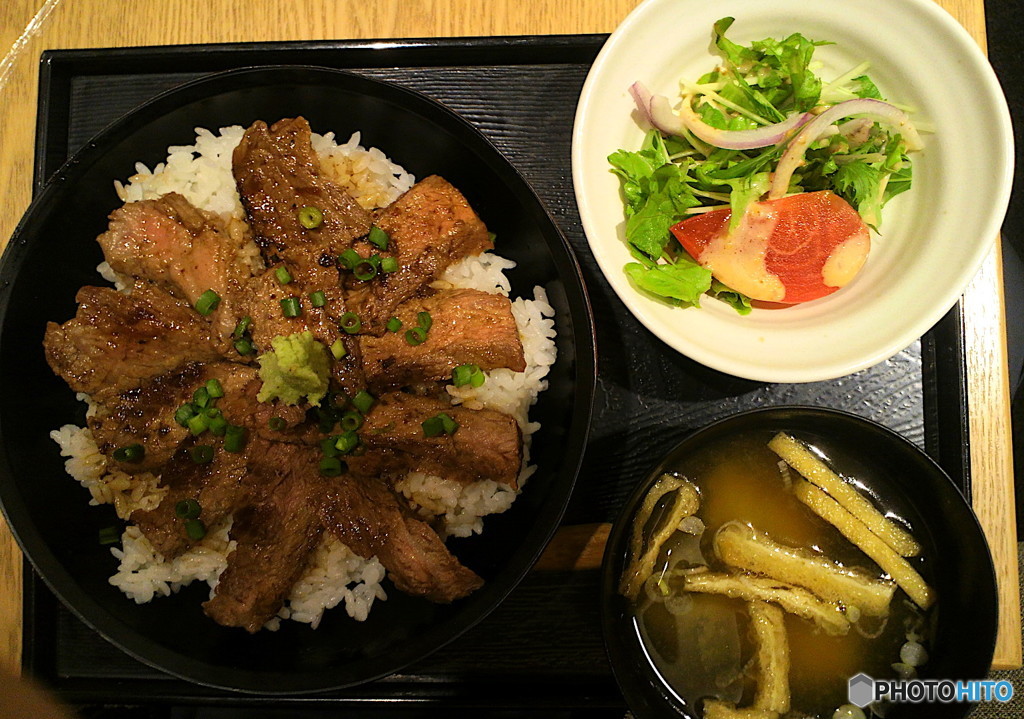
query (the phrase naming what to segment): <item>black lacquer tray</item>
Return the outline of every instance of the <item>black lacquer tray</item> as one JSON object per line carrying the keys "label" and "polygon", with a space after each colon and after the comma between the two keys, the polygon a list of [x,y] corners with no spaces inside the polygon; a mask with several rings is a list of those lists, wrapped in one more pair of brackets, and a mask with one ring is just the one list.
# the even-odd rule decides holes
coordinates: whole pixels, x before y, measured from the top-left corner
{"label": "black lacquer tray", "polygon": [[[962,320],[958,306],[916,344],[876,367],[834,381],[808,384],[761,384],[716,373],[681,356],[656,339],[625,310],[597,268],[580,227],[570,177],[570,137],[578,93],[605,35],[200,46],[46,52],[41,67],[35,174],[37,190],[71,153],[119,115],[166,89],[209,73],[245,66],[301,64],[345,68],[416,89],[448,105],[478,126],[532,183],[576,251],[593,304],[597,330],[599,370],[595,417],[587,452],[564,525],[610,522],[637,481],[668,446],[690,431],[732,413],[757,407],[798,404],[839,408],[878,421],[926,449],[970,499]],[[255,716],[292,716],[342,710],[365,716],[468,716],[621,717],[625,708],[605,656],[600,628],[598,571],[533,571],[495,612],[456,641],[398,675],[352,689],[326,695],[263,698],[208,689],[164,675],[121,653],[64,609],[26,564],[24,611],[26,671],[93,716],[120,715],[125,705],[143,706],[151,716]]]}

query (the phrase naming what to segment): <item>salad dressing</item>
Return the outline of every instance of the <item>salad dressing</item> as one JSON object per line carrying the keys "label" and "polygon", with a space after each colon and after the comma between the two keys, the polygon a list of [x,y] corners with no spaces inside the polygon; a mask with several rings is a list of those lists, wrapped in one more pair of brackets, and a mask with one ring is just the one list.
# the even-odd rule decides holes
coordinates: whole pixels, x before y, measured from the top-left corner
{"label": "salad dressing", "polygon": [[715,237],[702,251],[699,258],[700,263],[711,271],[713,275],[729,287],[750,297],[769,302],[780,302],[785,295],[785,287],[776,275],[767,270],[766,259],[770,240],[778,222],[778,211],[771,206],[758,203],[750,206],[744,214],[738,227],[731,231],[727,229]]}
{"label": "salad dressing", "polygon": [[826,261],[822,269],[822,279],[825,285],[832,287],[842,287],[849,283],[862,267],[866,258],[870,244],[869,236],[864,233],[852,236],[835,247]]}

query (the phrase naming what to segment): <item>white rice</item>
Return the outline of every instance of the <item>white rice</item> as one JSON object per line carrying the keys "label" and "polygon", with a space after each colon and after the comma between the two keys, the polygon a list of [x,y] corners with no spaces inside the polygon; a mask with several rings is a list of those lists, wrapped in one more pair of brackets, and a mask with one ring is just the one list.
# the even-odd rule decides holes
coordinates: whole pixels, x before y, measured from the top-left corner
{"label": "white rice", "polygon": [[[139,163],[128,183],[114,182],[119,196],[125,202],[153,199],[172,191],[181,193],[195,206],[220,215],[228,222],[240,222],[244,216],[231,171],[231,156],[245,129],[234,125],[215,133],[197,127],[195,145],[169,147],[167,160],[151,169]],[[529,462],[530,437],[540,426],[528,420],[528,410],[548,384],[545,378],[555,358],[553,310],[542,287],[536,287],[533,300],[515,299],[512,309],[522,340],[528,368],[522,374],[503,369],[488,371],[485,383],[479,388],[447,386],[453,404],[498,410],[516,417],[524,437],[523,468],[519,477],[520,490],[535,469]],[[324,611],[343,603],[350,618],[365,621],[374,601],[387,599],[381,584],[386,572],[376,558],[362,559],[328,532],[281,610],[265,627],[275,630],[283,618],[318,626]],[[229,538],[230,520],[210,529],[201,543],[170,562],[165,560],[134,525],[124,530],[121,547],[110,550],[120,563],[110,582],[140,604],[170,594],[193,581],[208,582],[212,594],[234,544]],[[443,534],[464,537],[483,531],[483,517],[509,509],[520,491],[488,480],[465,485],[450,479],[414,472],[395,485],[422,516],[437,520]],[[87,428],[66,425],[50,434],[60,446],[68,473],[89,490],[92,504],[114,504],[119,517],[127,520],[132,511],[156,508],[166,491],[152,473],[128,475],[108,465]],[[415,178],[377,149],[361,147],[359,132],[339,146],[332,133],[313,134],[312,142],[325,170],[368,210],[388,205],[415,183]],[[450,267],[434,286],[468,288],[510,296],[511,286],[504,272],[516,264],[491,252],[464,260]],[[97,270],[120,290],[131,284],[103,262]]]}

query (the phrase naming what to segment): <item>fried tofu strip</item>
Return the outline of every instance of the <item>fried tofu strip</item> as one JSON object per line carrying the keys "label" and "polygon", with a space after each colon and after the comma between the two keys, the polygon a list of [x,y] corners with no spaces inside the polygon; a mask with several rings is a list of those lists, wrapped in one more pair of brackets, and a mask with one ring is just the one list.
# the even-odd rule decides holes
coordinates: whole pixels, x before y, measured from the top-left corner
{"label": "fried tofu strip", "polygon": [[751,602],[757,601],[775,603],[788,612],[812,621],[829,634],[842,635],[849,631],[850,623],[838,605],[826,603],[801,587],[764,577],[741,574],[730,574],[714,572],[698,572],[684,575],[684,590],[703,593],[723,595]]}
{"label": "fried tofu strip", "polygon": [[779,713],[755,708],[738,708],[732,703],[719,700],[705,700],[703,719],[778,719]]}
{"label": "fried tofu strip", "polygon": [[[661,476],[649,491],[635,517],[630,538],[630,559],[620,584],[620,593],[630,599],[635,599],[644,583],[652,574],[654,563],[663,544],[677,529],[681,521],[695,514],[699,508],[699,492],[695,485],[684,478],[665,473]],[[668,516],[655,530],[645,549],[643,540],[644,530],[659,500],[674,492],[667,509]]]}
{"label": "fried tofu strip", "polygon": [[822,556],[774,542],[771,538],[749,526],[738,522],[725,524],[717,533],[714,542],[716,553],[723,561],[731,566],[804,587],[826,601],[839,602],[848,607],[855,606],[864,614],[878,616],[886,614],[896,586],[888,581],[870,578],[861,573],[846,568]]}
{"label": "fried tofu strip", "polygon": [[753,708],[780,714],[789,712],[791,700],[789,680],[790,658],[789,644],[782,610],[776,605],[758,601],[748,603],[756,649],[756,664],[759,672]]}
{"label": "fried tofu strip", "polygon": [[869,529],[897,553],[904,557],[917,556],[920,552],[920,545],[904,530],[877,510],[864,496],[832,470],[803,444],[787,434],[780,432],[767,445],[798,473],[833,497],[839,504],[863,523]]}
{"label": "fried tofu strip", "polygon": [[835,527],[850,541],[879,565],[914,602],[923,609],[928,609],[935,600],[935,594],[919,574],[907,561],[876,535],[862,522],[834,499],[809,482],[799,481],[794,488],[797,498],[817,514]]}

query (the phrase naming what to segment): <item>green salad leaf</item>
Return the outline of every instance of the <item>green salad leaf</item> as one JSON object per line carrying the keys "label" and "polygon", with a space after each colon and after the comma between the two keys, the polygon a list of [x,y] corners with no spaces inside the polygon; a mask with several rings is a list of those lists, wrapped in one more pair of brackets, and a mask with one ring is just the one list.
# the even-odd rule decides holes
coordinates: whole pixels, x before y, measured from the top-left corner
{"label": "green salad leaf", "polygon": [[[771,177],[795,132],[772,146],[743,150],[714,147],[683,129],[680,136],[668,136],[652,128],[638,150],[619,149],[607,158],[620,179],[625,210],[625,238],[633,261],[624,269],[637,289],[669,303],[698,306],[701,294],[708,294],[745,314],[751,310],[751,300],[716,281],[678,245],[670,228],[696,213],[719,209],[731,210],[728,232],[738,227],[751,204],[762,200],[771,187]],[[815,72],[814,49],[832,43],[810,39],[796,32],[783,39],[767,38],[743,46],[726,37],[735,20],[725,16],[712,25],[712,48],[720,57],[719,65],[693,82],[682,80],[684,96],[703,123],[723,131],[747,130],[780,122],[797,113],[825,111],[832,104],[856,98],[884,99],[863,63],[825,84]],[[810,145],[789,182],[789,192],[833,191],[850,203],[870,226],[880,228],[883,205],[911,187],[913,171],[903,138],[890,128],[868,120],[843,121]]]}

